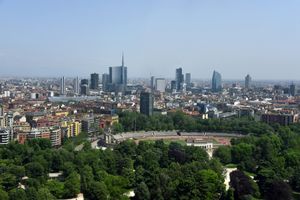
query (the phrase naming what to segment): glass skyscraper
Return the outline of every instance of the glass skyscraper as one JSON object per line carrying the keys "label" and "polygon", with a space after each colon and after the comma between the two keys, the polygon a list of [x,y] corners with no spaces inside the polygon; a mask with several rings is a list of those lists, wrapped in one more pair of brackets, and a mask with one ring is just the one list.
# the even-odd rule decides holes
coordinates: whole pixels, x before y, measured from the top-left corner
{"label": "glass skyscraper", "polygon": [[250,75],[248,74],[245,78],[245,88],[248,89],[251,87],[251,81],[252,79]]}
{"label": "glass skyscraper", "polygon": [[90,89],[97,90],[95,89],[99,89],[99,74],[95,73],[94,73],[92,74],[91,75],[91,80]]}
{"label": "glass skyscraper", "polygon": [[221,74],[216,71],[213,72],[212,83],[212,92],[220,92],[222,89],[222,79]]}
{"label": "glass skyscraper", "polygon": [[140,113],[144,114],[145,115],[149,116],[153,114],[153,106],[154,100],[153,102],[153,97],[152,93],[146,92],[142,92],[140,95]]}
{"label": "glass skyscraper", "polygon": [[124,57],[122,54],[122,66],[110,67],[109,68],[109,79],[110,91],[119,92],[124,92],[126,91],[127,81],[127,68],[128,67],[124,66]]}

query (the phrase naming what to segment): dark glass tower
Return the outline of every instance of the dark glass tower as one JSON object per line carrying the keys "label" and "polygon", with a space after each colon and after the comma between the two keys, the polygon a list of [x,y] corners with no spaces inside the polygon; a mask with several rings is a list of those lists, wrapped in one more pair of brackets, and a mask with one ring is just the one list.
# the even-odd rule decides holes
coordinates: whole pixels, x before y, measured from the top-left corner
{"label": "dark glass tower", "polygon": [[154,104],[152,93],[144,92],[142,92],[140,96],[140,113],[144,114],[148,116],[152,115],[153,113],[153,102]]}
{"label": "dark glass tower", "polygon": [[80,94],[83,95],[89,95],[89,88],[88,79],[83,79],[81,80],[80,89]]}
{"label": "dark glass tower", "polygon": [[176,71],[176,89],[177,91],[181,91],[183,89],[184,77],[184,76],[182,72],[182,68],[177,68]]}
{"label": "dark glass tower", "polygon": [[99,74],[95,73],[91,74],[91,80],[90,89],[96,90],[99,89]]}
{"label": "dark glass tower", "polygon": [[213,72],[212,83],[212,92],[220,92],[222,89],[222,79],[221,74],[216,71]]}
{"label": "dark glass tower", "polygon": [[290,86],[290,94],[291,96],[295,96],[296,94],[296,87],[294,83],[293,82]]}

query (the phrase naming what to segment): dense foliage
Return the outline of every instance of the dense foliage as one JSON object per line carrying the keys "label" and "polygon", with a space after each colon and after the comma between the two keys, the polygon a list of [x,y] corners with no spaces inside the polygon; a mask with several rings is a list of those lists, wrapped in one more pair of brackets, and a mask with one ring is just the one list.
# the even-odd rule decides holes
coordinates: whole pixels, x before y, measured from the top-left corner
{"label": "dense foliage", "polygon": [[200,132],[205,131],[228,132],[233,132],[246,134],[250,133],[261,134],[272,131],[274,129],[272,127],[264,123],[255,121],[251,118],[245,118],[219,119],[205,119],[197,118],[186,115],[179,111],[165,115],[158,115],[148,116],[135,112],[123,112],[119,114],[120,120],[120,124],[115,124],[113,128],[114,132],[126,132],[143,130],[148,131],[175,130],[180,130],[189,132],[194,131]]}
{"label": "dense foliage", "polygon": [[[150,142],[141,142],[137,145],[134,141],[126,141],[118,145],[113,149],[100,150],[92,149],[84,134],[72,140],[66,140],[61,148],[55,149],[51,148],[50,141],[45,139],[33,139],[23,145],[16,143],[0,146],[0,199],[9,200],[22,199],[20,200],[58,199],[75,197],[81,191],[86,199],[130,199],[127,194],[134,191],[135,196],[131,198],[137,200],[146,199],[197,199],[212,200],[216,199],[227,200],[261,199],[284,200],[292,199],[295,194],[300,192],[300,125],[296,124],[286,127],[275,125],[271,126],[250,120],[242,119],[218,120],[201,120],[187,117],[181,113],[175,113],[171,115],[146,117],[146,123],[160,123],[165,120],[170,122],[170,127],[165,129],[171,129],[188,130],[184,126],[190,123],[194,123],[195,127],[202,127],[201,130],[228,131],[235,131],[239,130],[245,133],[250,132],[254,134],[230,141],[233,145],[219,148],[214,152],[214,158],[209,159],[207,153],[202,148],[184,146],[178,143],[172,143],[168,145],[162,141]],[[224,177],[224,166],[229,164],[237,166],[238,170],[230,173],[230,189],[225,192]],[[127,127],[126,123],[131,124],[127,115],[135,115],[142,118],[146,116],[126,113],[120,119],[122,128]],[[49,178],[49,172],[63,172],[58,178]],[[77,146],[83,144],[83,148],[78,149]]]}
{"label": "dense foliage", "polygon": [[[261,195],[264,199],[287,200],[292,198],[292,189],[296,192],[300,192],[300,124],[295,124],[289,127],[281,127],[277,125],[274,126],[274,132],[263,134],[259,136],[249,136],[242,138],[232,140],[232,147],[221,147],[214,152],[214,156],[220,159],[223,164],[227,164],[231,163],[236,164],[241,171],[250,172],[259,187]],[[240,174],[235,174],[235,177],[238,176],[237,180],[238,184],[232,183],[235,189],[235,197],[241,197],[245,189],[244,195],[249,194],[254,191],[252,188],[253,183],[250,184],[244,176]],[[241,188],[237,188],[238,185]]]}
{"label": "dense foliage", "polygon": [[[193,199],[197,198],[206,199],[218,199],[223,196],[225,192],[223,182],[222,171],[222,167],[219,161],[214,159],[209,160],[205,151],[200,148],[183,146],[176,143],[172,143],[168,146],[162,141],[157,141],[153,143],[141,142],[138,146],[132,141],[127,141],[118,145],[113,151],[109,149],[105,150],[92,150],[87,142],[81,151],[74,151],[75,144],[69,141],[63,148],[57,149],[52,149],[48,140],[42,139],[34,139],[24,145],[13,143],[6,146],[1,146],[0,151],[0,182],[1,186],[0,195],[1,199],[19,199],[30,200],[71,198],[76,196],[80,191],[83,192],[86,199],[130,199],[125,194],[131,190],[135,191],[136,195],[133,199]],[[62,177],[49,179],[48,172],[58,172],[63,171]]]}

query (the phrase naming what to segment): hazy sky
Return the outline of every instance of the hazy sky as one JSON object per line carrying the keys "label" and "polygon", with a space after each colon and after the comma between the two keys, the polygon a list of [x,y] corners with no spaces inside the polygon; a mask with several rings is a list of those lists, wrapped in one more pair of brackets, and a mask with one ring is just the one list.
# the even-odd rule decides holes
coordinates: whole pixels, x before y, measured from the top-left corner
{"label": "hazy sky", "polygon": [[211,78],[214,69],[220,72],[224,79],[243,79],[248,72],[255,79],[300,79],[300,0],[294,0],[126,0],[0,0],[0,76],[8,75],[27,76],[87,76],[93,72],[101,73],[108,72],[108,66],[120,65],[122,50],[125,54],[125,63],[128,67],[128,77],[150,77],[150,74],[163,77],[175,77],[175,67],[182,67],[184,72],[192,72],[192,78]]}

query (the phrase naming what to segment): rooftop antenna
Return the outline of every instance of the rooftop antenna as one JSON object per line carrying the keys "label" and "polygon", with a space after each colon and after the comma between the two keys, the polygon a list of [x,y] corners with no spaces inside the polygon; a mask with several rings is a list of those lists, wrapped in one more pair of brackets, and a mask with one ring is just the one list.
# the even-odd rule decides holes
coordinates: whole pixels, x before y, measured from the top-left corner
{"label": "rooftop antenna", "polygon": [[124,67],[124,52],[122,52],[122,67]]}

